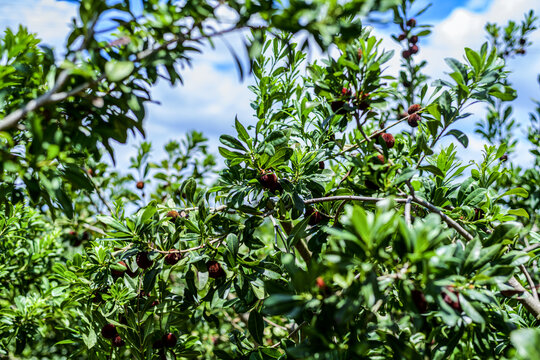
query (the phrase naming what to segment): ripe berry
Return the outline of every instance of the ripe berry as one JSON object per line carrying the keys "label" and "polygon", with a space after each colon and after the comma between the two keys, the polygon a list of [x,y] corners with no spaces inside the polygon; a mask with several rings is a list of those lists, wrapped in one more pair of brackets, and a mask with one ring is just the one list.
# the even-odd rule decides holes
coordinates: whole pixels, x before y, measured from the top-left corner
{"label": "ripe berry", "polygon": [[316,283],[318,288],[322,288],[326,286],[326,285],[323,278],[321,277],[317,277],[316,279]]}
{"label": "ripe berry", "polygon": [[112,343],[112,345],[116,347],[123,347],[125,344],[124,340],[119,336],[121,335],[117,335],[113,338]]}
{"label": "ripe berry", "polygon": [[524,55],[526,52],[526,50],[522,48],[515,50],[516,54]]}
{"label": "ripe berry", "polygon": [[175,265],[181,258],[181,254],[177,252],[173,253],[170,253],[165,256],[165,263],[167,263],[169,265]]}
{"label": "ripe berry", "polygon": [[412,299],[415,305],[420,313],[424,313],[427,312],[428,308],[428,304],[425,297],[424,293],[422,291],[414,289],[411,292]]}
{"label": "ripe berry", "polygon": [[369,107],[370,103],[369,101],[370,95],[369,93],[365,93],[361,92],[358,97],[358,108],[361,110],[365,110]]}
{"label": "ripe berry", "polygon": [[343,87],[341,91],[342,95],[346,96],[349,95],[350,95],[350,90],[348,88],[344,87]]}
{"label": "ripe berry", "polygon": [[142,181],[138,181],[136,184],[137,189],[143,189],[144,187],[144,182]]}
{"label": "ripe berry", "polygon": [[113,339],[117,334],[116,326],[113,324],[109,323],[105,325],[104,325],[101,331],[102,336],[107,339]]}
{"label": "ripe berry", "polygon": [[387,133],[383,133],[381,136],[383,140],[386,144],[387,148],[391,148],[394,147],[395,141],[395,140],[392,134]]}
{"label": "ripe berry", "polygon": [[111,269],[111,274],[116,280],[116,278],[123,277],[127,267],[126,263],[123,261],[121,261],[117,263],[123,267],[123,270],[115,269]]}
{"label": "ripe berry", "polygon": [[176,345],[177,341],[177,339],[175,335],[171,333],[167,333],[169,334],[164,334],[162,338],[162,342],[164,347],[173,347]]}
{"label": "ripe berry", "polygon": [[318,224],[323,220],[323,216],[321,213],[314,209],[310,207],[308,208],[306,208],[305,216],[308,217],[310,217],[308,223],[309,225],[314,226]]}
{"label": "ripe berry", "polygon": [[215,279],[223,277],[226,275],[225,272],[219,263],[216,261],[211,260],[206,263],[207,268],[209,273],[209,277]]}
{"label": "ripe berry", "polygon": [[524,45],[526,44],[526,39],[522,38],[520,38],[519,43],[519,44],[523,46]]}
{"label": "ripe berry", "polygon": [[412,18],[408,20],[406,24],[407,24],[407,26],[411,27],[415,27],[416,25],[416,20],[413,18]]}
{"label": "ripe berry", "polygon": [[[459,311],[461,312],[462,310],[460,303],[459,296],[459,294],[456,289],[452,286],[447,286],[446,289],[448,291],[443,291],[441,294],[443,298],[443,301],[450,305],[454,310]],[[452,300],[454,299],[447,293],[449,292],[455,295],[456,300]]]}
{"label": "ripe berry", "polygon": [[333,101],[331,104],[331,108],[334,113],[339,114],[345,114],[346,112],[346,110],[344,108],[345,103],[344,101],[336,100],[338,101]]}
{"label": "ripe berry", "polygon": [[316,284],[320,292],[323,296],[323,297],[327,297],[331,295],[331,290],[326,284],[323,278],[321,277],[317,277],[316,280]]}
{"label": "ripe berry", "polygon": [[411,52],[408,50],[404,50],[402,53],[402,57],[405,59],[407,59],[411,56]]}
{"label": "ripe berry", "polygon": [[379,163],[381,164],[385,164],[386,162],[385,158],[382,154],[378,154],[376,157]]}
{"label": "ripe berry", "polygon": [[398,38],[399,41],[402,41],[408,36],[404,33],[403,33],[399,35]]}
{"label": "ripe berry", "polygon": [[155,300],[151,303],[151,307],[154,307],[160,304],[160,301],[156,299],[157,300]]}
{"label": "ripe berry", "polygon": [[263,175],[258,179],[258,180],[262,187],[266,189],[272,190],[272,191],[278,188],[279,186],[277,175],[274,173],[267,173]]}
{"label": "ripe berry", "polygon": [[171,222],[175,222],[178,217],[180,216],[178,212],[175,210],[170,210],[166,215],[166,217],[169,217]]}
{"label": "ripe berry", "polygon": [[409,50],[411,54],[416,54],[419,50],[419,49],[417,45],[414,45],[410,47]]}
{"label": "ripe berry", "polygon": [[358,48],[357,52],[359,60],[360,59],[362,59],[362,57],[363,53],[361,48]]}
{"label": "ripe berry", "polygon": [[146,269],[152,266],[153,265],[153,261],[148,258],[148,253],[146,252],[139,252],[136,257],[136,262],[139,267],[143,269]]}
{"label": "ripe berry", "polygon": [[504,162],[508,160],[508,154],[506,154],[502,155],[499,159],[500,161]]}
{"label": "ripe berry", "polygon": [[417,112],[421,109],[421,105],[417,104],[415,104],[411,105],[408,109],[408,114],[412,114]]}
{"label": "ripe berry", "polygon": [[320,161],[318,165],[319,165],[319,169],[321,170],[325,169],[325,165],[324,161]]}
{"label": "ripe berry", "polygon": [[412,127],[417,127],[421,118],[419,114],[415,113],[411,115],[410,115],[407,121],[408,121],[408,124]]}
{"label": "ripe berry", "polygon": [[418,42],[418,36],[416,35],[412,35],[414,36],[411,36],[410,40],[409,38],[410,43],[415,44]]}

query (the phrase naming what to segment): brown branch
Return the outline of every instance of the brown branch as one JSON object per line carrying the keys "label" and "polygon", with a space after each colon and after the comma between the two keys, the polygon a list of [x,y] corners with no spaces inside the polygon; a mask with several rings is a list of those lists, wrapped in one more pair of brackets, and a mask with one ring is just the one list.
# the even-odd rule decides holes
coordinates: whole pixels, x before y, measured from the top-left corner
{"label": "brown branch", "polygon": [[[320,198],[316,198],[304,200],[304,204],[308,205],[310,204],[326,202],[338,201],[342,200],[351,201],[372,202],[376,202],[388,199],[387,198],[367,197],[362,196],[346,195],[341,196],[332,196]],[[405,203],[406,199],[397,198],[392,200],[398,203]]]}
{"label": "brown branch", "polygon": [[529,284],[532,294],[535,300],[539,300],[538,294],[535,283],[524,265],[520,265],[519,267],[526,279]]}

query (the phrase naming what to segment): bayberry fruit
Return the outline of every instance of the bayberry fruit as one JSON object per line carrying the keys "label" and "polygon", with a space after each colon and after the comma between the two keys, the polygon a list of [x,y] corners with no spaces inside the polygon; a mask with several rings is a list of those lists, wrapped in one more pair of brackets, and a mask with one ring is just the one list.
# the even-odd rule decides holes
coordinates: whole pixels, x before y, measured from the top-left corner
{"label": "bayberry fruit", "polygon": [[394,147],[395,141],[395,140],[392,134],[387,133],[383,133],[381,136],[384,141],[386,144],[387,148],[391,148]]}
{"label": "bayberry fruit", "polygon": [[376,157],[379,163],[381,164],[385,164],[386,162],[384,155],[380,154],[379,153]]}
{"label": "bayberry fruit", "polygon": [[350,94],[350,90],[348,88],[344,87],[343,87],[341,91],[342,95],[346,96]]}
{"label": "bayberry fruit", "polygon": [[123,347],[125,344],[124,340],[119,336],[121,335],[117,335],[113,338],[112,343],[112,345],[116,347]]}
{"label": "bayberry fruit", "polygon": [[86,170],[86,171],[88,175],[92,177],[93,175],[94,177],[94,173],[93,169],[89,168]]}
{"label": "bayberry fruit", "polygon": [[402,57],[405,59],[406,59],[410,58],[411,54],[412,53],[408,50],[404,50],[402,53]]}
{"label": "bayberry fruit", "polygon": [[164,335],[163,334],[162,340],[163,346],[166,347],[173,347],[176,345],[177,341],[177,339],[175,335],[171,333],[169,333]]}
{"label": "bayberry fruit", "polygon": [[415,27],[416,25],[416,20],[413,18],[412,18],[408,20],[406,24],[407,24],[407,26],[411,27]]}
{"label": "bayberry fruit", "polygon": [[309,225],[314,226],[320,223],[323,219],[323,215],[319,212],[318,211],[313,209],[314,208],[307,208],[306,211],[306,216],[309,217],[310,217],[308,223]]}
{"label": "bayberry fruit", "polygon": [[344,108],[345,103],[344,101],[336,100],[338,101],[333,101],[331,104],[331,108],[334,113],[339,114],[345,114],[346,112],[346,110]]}
{"label": "bayberry fruit", "polygon": [[417,104],[415,104],[411,105],[408,109],[408,114],[412,114],[417,112],[421,109],[421,105]]}
{"label": "bayberry fruit", "polygon": [[[458,290],[457,292],[453,286],[449,286],[445,287],[446,291],[443,291],[441,294],[443,298],[443,301],[447,303],[451,307],[455,310],[461,312],[462,310],[460,303]],[[455,299],[448,294],[451,293],[455,295],[456,300],[453,300]]]}
{"label": "bayberry fruit", "polygon": [[404,41],[402,40],[406,39],[407,35],[404,33],[403,33],[399,35],[398,38],[399,41]]}
{"label": "bayberry fruit", "polygon": [[102,336],[107,339],[113,339],[117,334],[116,326],[113,324],[109,323],[105,325],[104,325],[101,331]]}
{"label": "bayberry fruit", "polygon": [[137,189],[143,189],[144,187],[144,182],[142,181],[138,181],[136,184]]}
{"label": "bayberry fruit", "polygon": [[420,313],[424,313],[427,312],[428,308],[428,304],[425,297],[424,293],[422,291],[414,289],[411,292],[412,299],[416,307]]}
{"label": "bayberry fruit", "polygon": [[410,53],[412,54],[416,54],[419,50],[418,46],[416,45],[412,45],[409,49]]}
{"label": "bayberry fruit", "polygon": [[412,36],[411,36],[409,40],[411,42],[409,43],[416,44],[418,41],[418,36],[414,35]]}
{"label": "bayberry fruit", "polygon": [[410,126],[413,127],[417,127],[421,118],[419,114],[415,113],[411,115],[410,115],[407,121]]}
{"label": "bayberry fruit", "polygon": [[522,38],[520,38],[519,43],[519,44],[523,46],[524,45],[526,44],[526,39]]}
{"label": "bayberry fruit", "polygon": [[216,261],[211,260],[206,263],[207,268],[209,273],[209,277],[215,279],[223,277],[226,275],[225,272],[219,263]]}
{"label": "bayberry fruit", "polygon": [[508,154],[506,154],[502,155],[499,159],[500,161],[504,162],[508,160]]}
{"label": "bayberry fruit", "polygon": [[322,170],[323,170],[325,169],[325,165],[324,161],[320,161],[318,165],[319,165],[319,169]]}
{"label": "bayberry fruit", "polygon": [[175,253],[170,253],[165,256],[165,263],[167,263],[169,265],[175,265],[181,258],[181,254],[177,252],[173,252]]}
{"label": "bayberry fruit", "polygon": [[136,262],[139,267],[143,269],[146,269],[152,266],[153,265],[153,261],[149,259],[148,254],[147,252],[139,252],[136,257]]}
{"label": "bayberry fruit", "polygon": [[272,173],[267,173],[263,175],[258,179],[258,180],[262,187],[266,189],[272,190],[272,191],[278,188],[279,183],[276,174]]}
{"label": "bayberry fruit", "polygon": [[171,222],[175,222],[178,217],[180,216],[178,212],[175,210],[170,210],[166,215],[166,217],[169,217]]}
{"label": "bayberry fruit", "polygon": [[121,261],[117,263],[123,267],[123,270],[115,269],[111,269],[111,275],[115,278],[123,277],[127,267],[126,263],[123,261]]}
{"label": "bayberry fruit", "polygon": [[363,52],[361,48],[358,48],[357,52],[359,60],[360,59],[362,59]]}
{"label": "bayberry fruit", "polygon": [[526,50],[522,48],[521,48],[519,49],[518,49],[514,52],[516,52],[516,54],[524,55],[526,52]]}

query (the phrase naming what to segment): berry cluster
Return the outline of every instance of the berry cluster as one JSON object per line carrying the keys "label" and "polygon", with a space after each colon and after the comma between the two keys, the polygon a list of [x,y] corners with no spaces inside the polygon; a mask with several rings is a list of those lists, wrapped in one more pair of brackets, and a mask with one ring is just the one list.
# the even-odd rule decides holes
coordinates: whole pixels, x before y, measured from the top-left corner
{"label": "berry cluster", "polygon": [[408,48],[402,52],[403,58],[407,59],[418,52],[419,48],[417,44],[418,40],[419,40],[417,35],[411,35],[410,33],[412,29],[416,26],[416,21],[414,18],[410,18],[405,24],[402,28],[404,32],[398,36],[398,41],[403,41],[407,39]]}

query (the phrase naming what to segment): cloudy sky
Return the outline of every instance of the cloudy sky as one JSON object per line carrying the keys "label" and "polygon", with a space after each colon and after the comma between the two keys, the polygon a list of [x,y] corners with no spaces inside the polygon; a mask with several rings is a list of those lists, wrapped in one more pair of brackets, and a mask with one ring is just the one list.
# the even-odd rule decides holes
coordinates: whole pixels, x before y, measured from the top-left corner
{"label": "cloudy sky", "polygon": [[[208,49],[202,56],[194,57],[194,68],[185,70],[183,74],[185,86],[171,87],[163,83],[157,85],[152,96],[161,104],[148,106],[146,125],[147,139],[154,144],[155,154],[159,158],[163,144],[172,139],[179,139],[187,130],[201,130],[210,140],[212,150],[217,153],[218,137],[224,133],[233,133],[233,122],[236,114],[242,123],[253,123],[253,119],[249,103],[252,96],[247,87],[252,82],[249,78],[240,83],[233,59],[224,44],[218,42],[215,50]],[[433,33],[419,44],[421,49],[416,59],[429,61],[425,72],[433,79],[443,77],[448,69],[443,59],[447,57],[463,58],[463,47],[478,49],[486,39],[483,28],[487,21],[503,24],[510,20],[520,21],[528,10],[533,9],[540,15],[540,0],[438,0],[418,21],[434,25]],[[23,24],[38,35],[45,43],[61,49],[69,29],[70,19],[76,15],[76,6],[69,2],[52,0],[26,0],[22,1],[0,0],[0,28],[13,27]],[[534,109],[532,98],[540,99],[540,93],[536,79],[540,71],[540,31],[536,30],[531,39],[534,45],[527,50],[527,56],[512,59],[509,64],[512,72],[510,79],[518,91],[514,115],[518,122],[522,124],[519,134],[523,135],[529,121],[528,113]],[[468,133],[470,141],[469,149],[459,152],[464,160],[481,159],[481,152],[484,143],[472,133],[473,125],[482,116],[483,110],[479,108],[476,115],[461,121],[456,127]],[[141,141],[140,136],[131,138],[129,145],[117,145],[119,164],[127,164],[129,157],[134,154],[133,145]],[[527,167],[533,159],[527,151],[527,144],[522,140],[512,161]],[[397,55],[387,73],[394,75],[398,73],[399,59]],[[386,36],[399,30],[392,26],[380,29],[376,33]],[[399,55],[401,48],[389,39],[382,43],[387,48],[396,50]],[[238,43],[239,38],[232,36],[227,39],[233,43]],[[428,0],[420,0],[416,2],[420,8]]]}

